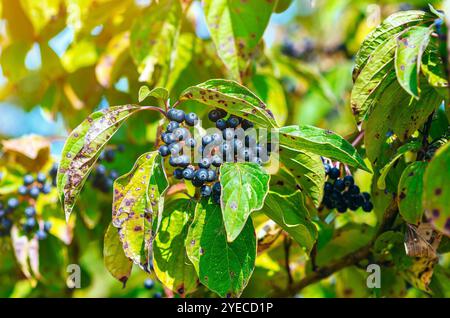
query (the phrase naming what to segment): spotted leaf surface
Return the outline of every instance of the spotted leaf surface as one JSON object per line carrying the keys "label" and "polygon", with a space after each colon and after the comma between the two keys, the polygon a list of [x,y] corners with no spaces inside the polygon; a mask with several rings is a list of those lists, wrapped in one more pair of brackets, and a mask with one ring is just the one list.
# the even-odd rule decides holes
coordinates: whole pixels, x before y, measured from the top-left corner
{"label": "spotted leaf surface", "polygon": [[269,188],[270,175],[265,172],[261,166],[251,163],[224,163],[220,169],[220,181],[222,186],[221,199],[221,204],[226,232],[228,241],[231,242],[235,240],[243,229],[250,214],[254,211],[260,210],[264,204],[264,200],[268,192]]}
{"label": "spotted leaf surface", "polygon": [[277,1],[270,0],[266,1],[256,0],[239,1],[219,0],[203,0],[204,10],[208,26],[219,56],[229,70],[233,79],[240,80],[245,76],[245,72],[256,48],[266,28]]}
{"label": "spotted leaf surface", "polygon": [[256,240],[255,233],[251,219],[247,220],[241,232],[232,243],[227,242],[227,234],[225,229],[220,206],[202,199],[197,205],[195,212],[195,217],[189,229],[188,235],[186,239],[186,247],[189,258],[192,262],[198,275],[200,282],[222,297],[239,297],[247,284],[253,272],[256,256]]}
{"label": "spotted leaf surface", "polygon": [[397,40],[397,44],[395,60],[395,67],[398,80],[403,89],[415,98],[419,98],[419,75],[423,54],[429,43],[431,34],[434,30],[432,28],[425,26],[413,26],[402,33]]}
{"label": "spotted leaf surface", "polygon": [[423,214],[422,200],[423,186],[423,178],[425,170],[427,166],[427,162],[414,162],[407,167],[403,172],[398,185],[398,201],[399,211],[402,216],[408,223],[417,224],[421,221]]}
{"label": "spotted leaf surface", "polygon": [[128,117],[141,109],[131,105],[122,106],[112,107],[92,114],[84,121],[79,126],[75,128],[67,139],[63,149],[57,179],[57,183],[58,193],[64,208],[66,219],[68,219],[84,184],[89,174],[92,170],[102,150],[105,145]]}
{"label": "spotted leaf surface", "polygon": [[448,143],[439,149],[434,156],[425,172],[424,178],[423,197],[423,207],[425,210],[427,216],[432,222],[436,229],[448,236],[450,236],[450,188],[448,187],[450,160],[450,143]]}
{"label": "spotted leaf surface", "polygon": [[168,182],[163,167],[161,158],[158,152],[151,152],[142,155],[137,161],[131,171],[127,174],[117,179],[114,183],[114,190],[113,211],[112,220],[115,227],[119,228],[119,234],[126,256],[142,268],[148,271],[148,267],[153,235],[152,230],[153,220],[160,220],[159,216],[162,212],[163,208],[164,200],[163,196],[168,187]]}
{"label": "spotted leaf surface", "polygon": [[158,278],[167,288],[180,294],[191,293],[197,286],[197,277],[195,269],[188,257],[186,251],[185,243],[189,227],[194,217],[195,202],[187,199],[178,199],[169,203],[165,206],[161,221],[160,227],[154,241],[153,250],[153,262],[155,272]]}
{"label": "spotted leaf surface", "polygon": [[300,190],[311,198],[316,206],[318,206],[322,200],[323,194],[323,189],[325,181],[325,170],[320,156],[309,152],[293,150],[293,149],[285,147],[280,147],[280,162],[281,164],[295,180],[296,184],[300,185],[299,191]]}
{"label": "spotted leaf surface", "polygon": [[301,192],[297,191],[290,195],[282,195],[271,191],[266,198],[264,207],[262,210],[267,216],[278,224],[284,230],[309,254],[317,238],[317,231],[315,226],[311,221],[309,213],[305,205],[304,198]]}
{"label": "spotted leaf surface", "polygon": [[104,262],[105,266],[112,276],[117,279],[125,285],[131,273],[132,267],[133,262],[128,259],[124,253],[123,249],[122,244],[119,237],[118,229],[111,224],[110,224],[105,234],[104,241],[103,253],[104,257]]}
{"label": "spotted leaf surface", "polygon": [[213,79],[191,87],[185,90],[181,95],[180,100],[195,100],[211,107],[224,109],[229,113],[246,119],[261,127],[270,128],[278,126],[273,115],[264,102],[247,88],[234,81],[219,79]]}
{"label": "spotted leaf surface", "polygon": [[130,52],[140,74],[139,80],[145,82],[150,82],[154,80],[153,75],[160,72],[160,81],[164,82],[168,78],[172,57],[172,53],[175,49],[182,21],[181,16],[182,8],[179,0],[163,0],[154,2],[136,19],[131,29],[130,42],[131,40]]}
{"label": "spotted leaf surface", "polygon": [[307,125],[302,125],[298,126],[290,126],[279,128],[279,135],[280,145],[295,149],[301,151],[306,151],[333,159],[367,171],[370,171],[357,151],[352,145],[340,136],[331,131],[322,129]]}

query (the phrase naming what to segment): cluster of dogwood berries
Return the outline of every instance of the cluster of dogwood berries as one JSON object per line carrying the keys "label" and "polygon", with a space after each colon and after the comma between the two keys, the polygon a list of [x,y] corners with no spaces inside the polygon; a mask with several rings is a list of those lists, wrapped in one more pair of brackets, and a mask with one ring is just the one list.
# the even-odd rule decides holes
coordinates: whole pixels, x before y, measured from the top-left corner
{"label": "cluster of dogwood berries", "polygon": [[56,184],[56,180],[57,166],[54,166],[47,175],[41,172],[34,176],[30,174],[25,175],[23,179],[23,184],[18,188],[17,192],[11,196],[4,202],[0,201],[0,237],[9,235],[13,224],[17,224],[22,228],[24,232],[30,235],[35,234],[39,240],[45,240],[52,224],[48,221],[38,222],[35,205],[37,200],[40,195],[46,195],[50,193],[54,184]]}
{"label": "cluster of dogwood berries", "polygon": [[324,197],[322,203],[327,209],[336,209],[339,213],[344,213],[349,209],[355,212],[358,208],[362,208],[366,212],[370,212],[374,209],[372,204],[370,194],[366,192],[361,193],[359,187],[355,183],[353,176],[349,175],[344,176],[344,178],[340,178],[341,173],[339,169],[328,164],[325,164],[325,169],[328,179],[324,187]]}
{"label": "cluster of dogwood berries", "polygon": [[[197,140],[193,137],[189,128],[197,125],[198,117],[195,113],[186,113],[182,110],[171,108],[166,115],[170,121],[165,130],[161,135],[162,144],[159,149],[159,153],[164,157],[169,157],[169,163],[174,169],[174,178],[188,180],[196,187],[200,188],[201,197],[212,197],[214,202],[218,203],[220,199],[221,185],[219,181],[219,167],[225,162],[250,162],[262,165],[268,161],[270,150],[270,144],[266,144],[267,151],[263,151],[263,145],[257,143],[255,138],[249,134],[245,136],[245,132],[254,127],[252,123],[245,119],[232,115],[221,109],[215,109],[209,112],[208,117],[210,121],[214,122],[217,129],[211,134],[205,134],[202,138]],[[241,139],[238,133],[239,129],[244,133]]]}
{"label": "cluster of dogwood berries", "polygon": [[91,181],[93,187],[99,190],[104,193],[110,193],[113,187],[114,182],[119,176],[118,172],[113,169],[109,169],[102,163],[111,163],[115,161],[117,151],[120,152],[124,152],[126,148],[122,145],[118,145],[117,147],[113,146],[106,149],[101,153],[99,157],[95,168],[94,173],[89,176],[89,180]]}

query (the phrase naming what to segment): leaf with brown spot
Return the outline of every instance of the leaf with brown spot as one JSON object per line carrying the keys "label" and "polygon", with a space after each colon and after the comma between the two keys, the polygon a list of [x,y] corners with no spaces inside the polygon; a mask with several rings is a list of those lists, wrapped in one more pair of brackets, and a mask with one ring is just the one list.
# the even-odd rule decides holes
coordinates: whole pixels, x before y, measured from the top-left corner
{"label": "leaf with brown spot", "polygon": [[224,109],[229,113],[241,117],[243,117],[260,127],[269,128],[277,127],[277,124],[272,114],[271,114],[262,100],[247,88],[234,81],[219,79],[214,79],[188,88],[180,95],[180,101],[187,100],[195,100],[206,105],[211,107]]}
{"label": "leaf with brown spot", "polygon": [[424,211],[422,205],[423,181],[423,176],[428,163],[424,162],[413,162],[404,170],[400,179],[398,186],[399,199],[398,205],[400,214],[408,223],[417,224],[421,221]]}
{"label": "leaf with brown spot", "polygon": [[149,271],[149,262],[153,237],[152,228],[154,220],[160,220],[160,215],[163,211],[164,195],[169,185],[163,168],[162,159],[158,151],[146,153],[139,157],[131,171],[125,175],[118,178],[114,183],[114,194],[112,218],[113,225],[119,229],[119,235],[125,251],[125,255],[144,270]]}
{"label": "leaf with brown spot", "polygon": [[271,15],[277,2],[275,1],[247,0],[243,1],[215,0],[203,0],[204,10],[206,19],[212,39],[216,47],[219,56],[230,72],[232,78],[241,81],[244,74],[248,66],[254,51],[259,43],[268,24]]}
{"label": "leaf with brown spot", "polygon": [[57,183],[58,193],[66,215],[66,219],[68,220],[78,197],[84,184],[93,168],[103,148],[125,120],[133,114],[142,108],[130,105],[112,107],[92,114],[77,127],[75,128],[67,139],[62,152],[57,178]]}
{"label": "leaf with brown spot", "polygon": [[131,273],[133,262],[128,259],[124,253],[123,249],[122,244],[119,237],[118,229],[111,224],[107,228],[104,239],[104,246],[103,250],[104,262],[105,266],[112,276],[117,279],[125,285]]}
{"label": "leaf with brown spot", "polygon": [[[450,236],[450,190],[449,186],[450,172],[450,143],[447,142],[447,144],[441,147],[436,153],[426,169],[424,177],[423,196],[423,207],[425,210],[427,216],[436,229],[448,236]],[[436,192],[440,193],[437,196]]]}
{"label": "leaf with brown spot", "polygon": [[256,256],[256,238],[252,220],[248,219],[243,229],[235,240],[231,244],[227,240],[227,234],[224,225],[220,206],[212,202],[205,200],[201,200],[196,207],[194,220],[190,226],[188,234],[186,238],[186,248],[189,258],[193,264],[198,275],[201,283],[222,297],[239,297],[249,281],[254,269]]}
{"label": "leaf with brown spot", "polygon": [[221,204],[224,222],[228,241],[231,242],[235,240],[243,229],[246,224],[251,212],[259,210],[263,207],[265,198],[269,190],[270,175],[259,165],[251,163],[224,163],[220,168],[220,182],[222,187],[221,196]]}

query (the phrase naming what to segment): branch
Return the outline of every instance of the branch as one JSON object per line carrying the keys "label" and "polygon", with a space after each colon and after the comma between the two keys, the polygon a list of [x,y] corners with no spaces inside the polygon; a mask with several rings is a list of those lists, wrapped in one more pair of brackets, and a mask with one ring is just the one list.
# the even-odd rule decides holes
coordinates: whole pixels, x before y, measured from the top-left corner
{"label": "branch", "polygon": [[327,265],[317,269],[317,270],[308,274],[308,275],[298,282],[293,284],[289,290],[277,290],[275,297],[289,297],[299,292],[304,288],[321,280],[328,277],[334,273],[339,271],[344,268],[357,264],[361,261],[369,257],[371,253],[371,250],[377,238],[386,231],[390,229],[398,213],[398,208],[396,200],[393,198],[383,217],[383,219],[376,234],[367,245]]}
{"label": "branch", "polygon": [[285,266],[288,278],[288,289],[291,290],[293,282],[293,279],[290,267],[290,249],[292,241],[287,235],[284,238],[284,242],[285,262]]}

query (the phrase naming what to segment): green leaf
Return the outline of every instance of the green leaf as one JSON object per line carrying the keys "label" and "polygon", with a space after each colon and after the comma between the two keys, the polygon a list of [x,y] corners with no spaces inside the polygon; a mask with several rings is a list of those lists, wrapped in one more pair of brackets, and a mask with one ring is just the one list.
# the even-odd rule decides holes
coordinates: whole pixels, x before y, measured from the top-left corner
{"label": "green leaf", "polygon": [[157,151],[146,153],[139,157],[131,171],[127,174],[118,178],[114,183],[114,195],[112,221],[114,226],[118,228],[120,237],[126,256],[143,269],[149,272],[149,260],[151,251],[153,236],[152,230],[153,220],[158,219],[163,210],[164,200],[163,196],[169,185],[164,171],[161,157]]}
{"label": "green leaf", "polygon": [[442,102],[442,97],[431,87],[427,84],[425,79],[421,79],[422,94],[419,100],[413,98],[402,89],[397,81],[392,82],[382,93],[376,106],[373,110],[364,126],[365,130],[365,143],[367,156],[373,164],[386,164],[389,158],[384,158],[383,149],[386,149],[388,137],[394,133],[399,140],[403,142],[410,138],[413,133],[423,125],[429,116]]}
{"label": "green leaf", "polygon": [[67,139],[63,149],[57,179],[57,183],[58,193],[66,215],[66,219],[68,219],[85,182],[104,146],[127,118],[142,108],[129,105],[113,107],[91,114],[85,121],[75,128]]}
{"label": "green leaf", "polygon": [[445,144],[447,145],[441,147],[435,154],[434,157],[429,164],[424,176],[423,197],[423,207],[425,210],[427,216],[431,221],[436,229],[448,236],[450,236],[450,189],[448,186],[449,182],[450,152],[450,143]]}
{"label": "green leaf", "polygon": [[160,227],[153,244],[153,262],[155,272],[158,278],[167,288],[180,294],[191,293],[197,286],[197,277],[195,269],[186,254],[185,242],[188,234],[188,230],[194,216],[195,202],[187,199],[179,199],[166,205],[163,212]]}
{"label": "green leaf", "polygon": [[350,143],[338,135],[330,131],[307,125],[301,125],[297,126],[291,126],[283,127],[279,129],[280,136],[279,137],[280,144],[293,149],[302,151],[306,151],[330,158],[370,172],[370,171],[357,151]]}
{"label": "green leaf", "polygon": [[397,40],[397,44],[395,60],[395,67],[398,81],[403,88],[412,96],[419,99],[419,75],[421,68],[421,63],[423,55],[429,43],[431,34],[434,30],[432,28],[424,26],[413,26],[402,33]]}
{"label": "green leaf", "polygon": [[281,195],[272,191],[266,196],[265,205],[262,211],[270,218],[274,221],[281,227],[309,254],[317,238],[317,230],[315,226],[311,221],[309,213],[305,205],[304,198],[301,192],[298,191],[290,195]]}
{"label": "green leaf", "polygon": [[254,90],[262,99],[267,105],[267,106],[274,115],[277,123],[282,126],[288,119],[288,109],[286,101],[286,97],[282,86],[278,80],[274,76],[267,74],[258,74],[252,77],[252,86]]}
{"label": "green leaf", "polygon": [[234,241],[242,231],[250,214],[254,211],[259,210],[263,207],[265,198],[269,190],[270,175],[265,172],[261,166],[251,163],[224,163],[220,168],[220,180],[222,188],[221,197],[221,204],[226,232],[227,232],[227,240],[230,242]]}
{"label": "green leaf", "polygon": [[382,190],[386,189],[386,178],[389,172],[393,166],[397,161],[399,159],[403,156],[408,152],[412,151],[416,151],[420,149],[422,144],[418,141],[412,141],[398,148],[396,153],[394,157],[390,159],[389,163],[384,166],[380,171],[380,176],[378,179],[377,184],[378,188]]}
{"label": "green leaf", "polygon": [[195,100],[211,107],[224,109],[229,113],[246,119],[254,123],[255,125],[267,128],[277,127],[277,124],[272,113],[261,99],[245,87],[234,81],[219,79],[214,79],[188,88],[181,94],[180,101],[189,100]]}
{"label": "green leaf", "polygon": [[101,55],[97,64],[95,68],[96,77],[98,81],[102,86],[106,88],[110,88],[120,75],[125,62],[128,57],[128,51],[130,44],[130,35],[128,31],[117,34],[113,37],[109,42],[105,50]]}
{"label": "green leaf", "polygon": [[246,224],[241,232],[232,243],[227,242],[227,236],[224,225],[220,206],[210,201],[202,200],[197,205],[195,212],[195,218],[190,227],[188,235],[186,239],[186,247],[188,255],[196,270],[201,283],[222,297],[239,297],[247,284],[253,272],[256,256],[256,240],[255,233],[251,219],[247,220]]}
{"label": "green leaf", "polygon": [[44,27],[56,16],[58,15],[60,4],[60,0],[44,0],[40,1],[28,0],[20,0],[25,13],[26,13],[34,27],[36,33],[39,34]]}
{"label": "green leaf", "polygon": [[322,160],[320,156],[309,152],[296,150],[285,147],[280,147],[280,162],[295,180],[296,184],[300,184],[300,190],[311,198],[316,207],[321,203],[323,195],[323,189],[325,181],[325,171]]}
{"label": "green leaf", "polygon": [[160,100],[164,102],[169,98],[169,93],[166,88],[158,87],[154,88],[151,90],[146,86],[141,86],[139,90],[139,102],[141,102],[145,100],[145,99],[149,97],[153,97]]}
{"label": "green leaf", "polygon": [[436,88],[440,92],[442,89],[443,96],[448,96],[448,90],[447,90],[449,83],[446,74],[445,64],[440,53],[439,48],[439,39],[431,38],[430,43],[423,57],[421,65],[421,70],[430,85]]}
{"label": "green leaf", "polygon": [[180,1],[176,0],[163,0],[156,2],[154,1],[135,21],[131,29],[131,33],[130,40],[131,40],[130,53],[136,65],[140,74],[139,80],[145,82],[151,82],[158,76],[166,80],[168,76],[172,59],[172,53],[176,48],[177,38],[179,34],[181,26],[181,16],[182,10]]}
{"label": "green leaf", "polygon": [[74,43],[64,54],[61,59],[61,62],[64,68],[67,72],[72,73],[84,67],[90,66],[95,64],[98,59],[98,55],[96,47],[93,41],[84,40],[79,42]]}
{"label": "green leaf", "polygon": [[409,223],[417,225],[422,219],[423,213],[424,211],[422,205],[423,181],[424,172],[427,166],[427,162],[414,162],[407,167],[403,172],[398,185],[398,201],[399,211],[403,218]]}
{"label": "green leaf", "polygon": [[117,228],[110,224],[107,229],[104,239],[104,245],[103,250],[104,262],[105,266],[112,276],[117,279],[125,285],[131,273],[132,267],[133,262],[128,259],[124,253]]}
{"label": "green leaf", "polygon": [[426,21],[433,21],[434,19],[432,16],[422,11],[414,10],[409,11],[404,11],[393,14],[383,21],[384,22],[368,35],[362,44],[360,50],[359,50],[355,59],[354,78],[355,80],[357,78],[362,70],[366,65],[368,61],[372,56],[373,52],[381,45],[390,40],[407,28],[409,26],[420,24]]}
{"label": "green leaf", "polygon": [[240,80],[245,76],[245,72],[256,48],[267,26],[271,15],[277,1],[264,1],[256,0],[240,1],[218,0],[203,0],[204,10],[210,33],[220,57],[229,70],[233,79]]}

